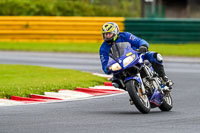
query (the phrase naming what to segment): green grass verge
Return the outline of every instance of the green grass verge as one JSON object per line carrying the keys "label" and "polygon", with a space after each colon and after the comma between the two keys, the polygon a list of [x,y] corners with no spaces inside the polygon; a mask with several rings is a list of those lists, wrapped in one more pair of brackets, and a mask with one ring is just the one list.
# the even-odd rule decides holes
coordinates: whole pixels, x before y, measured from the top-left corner
{"label": "green grass verge", "polygon": [[54,42],[48,42],[50,43],[44,42],[0,42],[0,50],[4,50],[25,51],[33,51],[50,52],[77,52],[86,53],[98,53],[99,49],[101,44],[99,43],[72,43]]}
{"label": "green grass verge", "polygon": [[[56,43],[50,42],[52,43],[36,42],[0,42],[0,50],[6,50],[33,51],[52,52],[72,52],[91,53],[98,53],[101,45],[100,43]],[[156,44],[151,44],[149,50],[158,52],[165,56],[183,56],[200,57],[200,44]]]}
{"label": "green grass verge", "polygon": [[170,44],[152,44],[154,45],[150,45],[150,49],[148,50],[153,51],[155,51],[162,54],[162,55],[167,56],[185,56],[196,57],[200,57],[200,44],[181,44],[183,45],[178,44],[174,45]]}
{"label": "green grass verge", "polygon": [[44,67],[35,66],[21,65],[0,65],[0,97],[3,98],[9,98],[13,95],[16,96],[29,97],[29,94],[44,94],[45,91],[57,91],[60,89],[74,89],[77,87],[86,87],[93,86],[101,84],[106,81],[106,79],[101,77],[95,76],[89,73],[77,71],[76,70],[64,69],[60,69]]}

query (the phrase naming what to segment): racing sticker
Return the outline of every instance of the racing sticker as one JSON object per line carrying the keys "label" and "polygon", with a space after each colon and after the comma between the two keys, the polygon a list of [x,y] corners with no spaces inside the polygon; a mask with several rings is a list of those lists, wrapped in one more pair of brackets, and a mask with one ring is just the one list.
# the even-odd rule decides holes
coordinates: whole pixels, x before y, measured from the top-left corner
{"label": "racing sticker", "polygon": [[135,38],[131,33],[131,37],[130,35],[129,40],[133,40],[134,42]]}

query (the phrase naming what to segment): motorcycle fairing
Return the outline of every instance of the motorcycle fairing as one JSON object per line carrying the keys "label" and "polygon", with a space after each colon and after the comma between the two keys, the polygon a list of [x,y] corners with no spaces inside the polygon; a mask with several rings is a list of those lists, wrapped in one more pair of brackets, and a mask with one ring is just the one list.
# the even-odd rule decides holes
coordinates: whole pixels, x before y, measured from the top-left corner
{"label": "motorcycle fairing", "polygon": [[[116,59],[112,59],[114,58],[109,57],[109,62],[108,60],[107,68],[108,68],[114,64],[117,63],[119,63],[122,68],[121,70],[117,71],[113,71],[113,73],[118,73],[123,70],[127,68],[131,67],[136,64],[137,64],[139,60],[139,56],[136,54],[137,52],[133,50],[131,49],[133,48],[127,47],[126,47],[122,56],[121,56]],[[135,54],[135,58],[130,64],[125,67],[123,65],[123,60],[128,57],[133,55],[134,54]],[[131,53],[133,53],[128,56],[126,55],[128,54]]]}
{"label": "motorcycle fairing", "polygon": [[155,88],[154,92],[151,98],[150,99],[150,103],[152,103],[156,105],[156,106],[160,106],[162,103],[163,96],[162,95],[158,90],[159,89]]}

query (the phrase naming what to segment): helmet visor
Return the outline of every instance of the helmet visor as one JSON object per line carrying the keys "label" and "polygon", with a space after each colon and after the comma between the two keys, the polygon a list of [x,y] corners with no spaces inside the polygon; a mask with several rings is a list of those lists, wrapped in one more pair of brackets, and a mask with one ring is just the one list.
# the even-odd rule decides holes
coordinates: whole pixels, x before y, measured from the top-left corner
{"label": "helmet visor", "polygon": [[108,33],[103,33],[103,38],[106,39],[111,39],[113,37],[114,33],[112,32],[106,32]]}

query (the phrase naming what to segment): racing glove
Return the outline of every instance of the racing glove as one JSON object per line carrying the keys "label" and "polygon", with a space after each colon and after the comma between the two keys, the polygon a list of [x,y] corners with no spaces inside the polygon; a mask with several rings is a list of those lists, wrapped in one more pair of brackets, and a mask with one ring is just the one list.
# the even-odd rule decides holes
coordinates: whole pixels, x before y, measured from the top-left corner
{"label": "racing glove", "polygon": [[143,46],[140,46],[138,52],[144,53],[148,51],[148,49],[145,45],[141,45]]}

